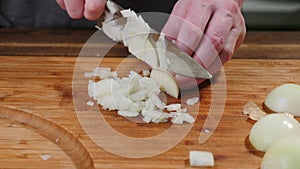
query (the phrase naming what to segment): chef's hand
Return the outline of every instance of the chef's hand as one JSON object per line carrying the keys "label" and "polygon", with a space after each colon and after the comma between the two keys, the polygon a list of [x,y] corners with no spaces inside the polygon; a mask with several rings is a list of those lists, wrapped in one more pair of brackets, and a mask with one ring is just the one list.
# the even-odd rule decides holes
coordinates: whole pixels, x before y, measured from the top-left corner
{"label": "chef's hand", "polygon": [[106,0],[56,0],[57,2],[61,7],[62,8],[67,11],[70,17],[74,19],[80,19],[80,18],[84,17],[89,20],[95,20],[100,17],[103,13],[105,9]]}
{"label": "chef's hand", "polygon": [[[240,46],[244,39],[246,32],[244,19],[239,8],[243,5],[243,0],[179,0],[174,7],[170,17],[162,31],[169,39],[176,40],[176,44],[194,58],[199,63],[211,73],[214,74],[221,68],[224,63],[230,60],[235,50]],[[176,75],[178,81],[181,88],[188,89],[195,86],[195,80]],[[197,79],[197,85],[205,80],[203,79]]]}

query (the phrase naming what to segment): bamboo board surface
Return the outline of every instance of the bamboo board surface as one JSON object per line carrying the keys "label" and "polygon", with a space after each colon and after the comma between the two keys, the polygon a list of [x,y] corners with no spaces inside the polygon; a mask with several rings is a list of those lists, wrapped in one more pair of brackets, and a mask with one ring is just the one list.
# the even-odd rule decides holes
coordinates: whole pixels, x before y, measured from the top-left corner
{"label": "bamboo board surface", "polygon": [[[107,151],[100,147],[81,124],[75,110],[77,105],[76,98],[87,95],[86,87],[88,79],[80,77],[77,84],[83,84],[81,89],[77,94],[72,87],[74,83],[73,76],[78,64],[77,57],[84,44],[95,31],[45,30],[22,30],[0,29],[0,168],[38,169],[43,168],[96,168],[119,169],[180,168],[190,168],[188,161],[188,154],[190,150],[201,150],[214,152],[215,158],[215,169],[258,169],[263,154],[257,152],[250,145],[247,137],[253,124],[242,113],[242,108],[248,101],[252,101],[261,106],[266,96],[273,88],[284,83],[293,83],[300,84],[300,45],[299,32],[248,32],[245,42],[235,54],[232,60],[225,64],[223,72],[226,76],[225,85],[226,91],[225,107],[222,118],[216,130],[206,142],[199,144],[199,135],[209,114],[212,101],[213,87],[209,82],[199,85],[201,100],[200,105],[196,106],[194,113],[198,114],[196,122],[184,138],[175,146],[169,150],[159,155],[147,158],[128,158],[119,156]],[[115,130],[125,135],[135,138],[151,137],[162,133],[171,127],[171,123],[163,124],[138,124],[118,116],[114,113],[104,112],[104,117],[110,126]],[[117,43],[100,65],[117,68],[119,73],[125,75],[132,69],[139,70],[145,66],[133,58],[123,59],[128,54],[125,48]],[[99,128],[98,122],[94,120],[93,116],[87,116],[91,118],[92,133],[97,133]],[[95,67],[88,66],[94,58],[87,58],[90,62],[84,64],[84,70],[91,70]],[[116,147],[122,143],[112,140],[111,145]],[[87,100],[83,100],[80,104],[85,105]],[[108,44],[103,44],[99,46],[104,48]],[[152,143],[160,148],[161,144]],[[100,134],[99,139],[106,138]],[[88,115],[89,110],[84,109]],[[192,95],[196,93],[186,92]],[[144,151],[148,151],[147,146]]]}

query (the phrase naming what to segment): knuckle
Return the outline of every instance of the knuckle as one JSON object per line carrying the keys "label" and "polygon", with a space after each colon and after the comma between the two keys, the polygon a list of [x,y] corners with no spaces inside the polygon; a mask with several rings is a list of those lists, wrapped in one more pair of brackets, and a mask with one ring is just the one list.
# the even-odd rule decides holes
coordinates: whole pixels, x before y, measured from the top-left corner
{"label": "knuckle", "polygon": [[226,61],[230,60],[233,55],[234,52],[231,50],[227,48],[224,48],[223,50],[226,60],[225,58]]}
{"label": "knuckle", "polygon": [[218,33],[214,33],[210,36],[208,36],[208,37],[212,44],[215,48],[218,52],[219,51],[223,48],[224,44],[224,38],[220,35]]}
{"label": "knuckle", "polygon": [[235,14],[241,11],[240,10],[240,9],[238,5],[235,1],[228,1],[230,2],[226,3],[226,7],[227,11],[229,11],[231,13]]}
{"label": "knuckle", "polygon": [[208,11],[212,9],[214,5],[212,1],[210,0],[194,0],[191,4],[191,6],[190,7],[195,10],[192,10],[195,12]]}
{"label": "knuckle", "polygon": [[223,64],[230,60],[231,60],[231,59],[233,55],[233,51],[232,51],[229,49],[224,48],[219,55],[220,58],[222,63]]}

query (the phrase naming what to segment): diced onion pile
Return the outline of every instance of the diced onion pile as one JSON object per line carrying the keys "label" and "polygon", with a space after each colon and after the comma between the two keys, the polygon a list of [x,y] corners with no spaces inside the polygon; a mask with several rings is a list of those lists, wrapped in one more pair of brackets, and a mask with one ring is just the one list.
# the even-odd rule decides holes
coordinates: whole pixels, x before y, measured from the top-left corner
{"label": "diced onion pile", "polygon": [[[143,121],[147,123],[153,122],[158,123],[168,122],[171,118],[171,122],[175,124],[182,124],[185,122],[190,123],[194,123],[195,119],[191,115],[187,113],[187,108],[182,108],[181,104],[174,104],[166,105],[166,103],[160,99],[159,95],[162,91],[154,78],[143,76],[133,71],[130,72],[128,77],[119,78],[117,73],[110,70],[110,68],[99,68],[99,67],[93,70],[95,71],[89,73],[85,73],[85,77],[100,77],[100,81],[89,80],[88,87],[88,95],[98,102],[97,103],[101,105],[103,109],[109,110],[111,111],[116,110],[118,115],[125,117],[136,117],[142,114],[143,118]],[[144,74],[148,76],[148,72],[144,70]],[[90,101],[86,104],[93,106]]]}

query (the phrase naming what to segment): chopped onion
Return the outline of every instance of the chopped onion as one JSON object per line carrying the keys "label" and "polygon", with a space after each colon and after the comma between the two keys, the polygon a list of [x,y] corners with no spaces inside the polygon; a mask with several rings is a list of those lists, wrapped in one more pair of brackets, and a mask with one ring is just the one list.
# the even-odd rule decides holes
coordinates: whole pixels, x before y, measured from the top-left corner
{"label": "chopped onion", "polygon": [[148,69],[144,69],[143,72],[143,76],[146,77],[150,76],[150,71]]}
{"label": "chopped onion", "polygon": [[201,151],[190,151],[189,156],[190,166],[202,166],[200,167],[209,166],[214,166],[214,158],[212,153],[211,152]]}
{"label": "chopped onion", "polygon": [[255,123],[250,132],[249,139],[251,143],[257,150],[266,152],[274,143],[282,138],[292,135],[300,135],[300,126],[298,121],[289,115],[285,114],[269,114],[261,119],[257,122]]}
{"label": "chopped onion", "polygon": [[46,154],[44,155],[39,155],[40,158],[46,161],[47,160],[51,158],[51,155]]}
{"label": "chopped onion", "polygon": [[88,101],[87,104],[89,106],[94,106],[95,103],[92,101]]}
{"label": "chopped onion", "polygon": [[264,117],[267,114],[262,110],[253,102],[249,102],[245,105],[244,105],[243,109],[243,113],[244,115],[248,115],[250,119],[257,121]]}
{"label": "chopped onion", "polygon": [[194,123],[195,121],[195,120],[190,114],[183,112],[178,111],[176,112],[171,112],[170,115],[172,118],[172,120],[171,120],[173,124],[183,124],[183,122]]}
{"label": "chopped onion", "polygon": [[106,2],[106,6],[109,10],[111,14],[116,14],[118,10],[118,8],[115,3],[113,3],[109,0]]}
{"label": "chopped onion", "polygon": [[181,109],[181,104],[171,104],[164,107],[169,111],[177,111]]}
{"label": "chopped onion", "polygon": [[156,42],[156,46],[157,54],[159,62],[159,65],[160,69],[165,70],[167,70],[169,65],[168,61],[168,57],[166,49],[167,48],[166,46],[166,42],[165,35],[162,33],[159,38]]}
{"label": "chopped onion", "polygon": [[[96,82],[89,80],[88,87],[88,92],[89,96],[95,99],[97,103],[101,105],[103,109],[110,110],[116,110],[118,115],[125,117],[136,117],[142,114],[144,122],[148,123],[152,122],[157,123],[162,123],[167,122],[171,117],[171,122],[175,124],[182,124],[185,122],[192,123],[196,120],[192,116],[187,113],[187,108],[181,108],[181,104],[173,104],[166,106],[166,103],[161,100],[159,96],[161,92],[160,87],[157,83],[153,78],[143,77],[137,73],[131,70],[128,77],[119,78],[115,76],[113,77],[108,77]],[[98,72],[104,72],[108,74],[114,74],[110,69],[95,69],[94,72],[96,72],[96,76],[102,75]],[[91,106],[95,103],[91,101],[86,104]],[[166,111],[177,111],[175,112],[167,113]]]}
{"label": "chopped onion", "polygon": [[198,102],[199,102],[199,97],[192,97],[194,98],[190,98],[186,100],[186,104],[189,105],[193,106],[194,105]]}
{"label": "chopped onion", "polygon": [[125,117],[136,117],[140,114],[138,112],[130,111],[118,111],[118,115]]}

